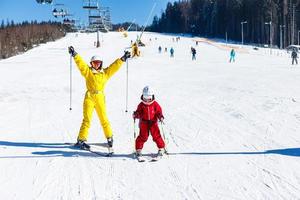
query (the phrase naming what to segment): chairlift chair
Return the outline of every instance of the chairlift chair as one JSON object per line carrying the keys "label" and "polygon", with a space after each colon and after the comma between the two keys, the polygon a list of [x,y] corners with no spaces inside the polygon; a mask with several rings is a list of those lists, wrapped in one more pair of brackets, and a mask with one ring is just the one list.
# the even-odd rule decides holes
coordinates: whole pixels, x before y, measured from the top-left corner
{"label": "chairlift chair", "polygon": [[99,0],[84,0],[83,7],[83,9],[94,10],[98,9],[99,8],[98,1]]}
{"label": "chairlift chair", "polygon": [[53,16],[57,18],[57,17],[61,17],[64,18],[65,16],[69,16],[69,15],[64,5],[65,4],[55,4],[52,12]]}
{"label": "chairlift chair", "polygon": [[95,9],[97,10],[90,10],[89,12],[89,16],[88,16],[90,20],[96,19],[100,19],[101,18],[101,14],[100,9]]}
{"label": "chairlift chair", "polygon": [[53,0],[37,0],[35,1],[39,4],[52,4]]}
{"label": "chairlift chair", "polygon": [[62,17],[63,19],[66,15],[67,17],[67,12],[66,11],[61,9],[62,10],[53,10],[52,15],[53,13],[53,16],[57,18],[58,17]]}
{"label": "chairlift chair", "polygon": [[67,18],[63,20],[63,24],[68,25],[75,25],[75,20],[73,19],[69,19]]}

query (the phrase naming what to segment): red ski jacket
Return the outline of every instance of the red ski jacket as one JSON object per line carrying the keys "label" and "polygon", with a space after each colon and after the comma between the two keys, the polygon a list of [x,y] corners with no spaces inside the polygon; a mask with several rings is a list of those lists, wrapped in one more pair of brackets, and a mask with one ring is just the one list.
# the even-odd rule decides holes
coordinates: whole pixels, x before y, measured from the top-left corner
{"label": "red ski jacket", "polygon": [[133,117],[136,118],[140,119],[143,122],[150,122],[154,123],[158,121],[156,120],[162,120],[164,117],[162,113],[162,110],[159,104],[155,101],[154,101],[150,104],[149,105],[142,102],[138,105],[137,110],[133,113]]}

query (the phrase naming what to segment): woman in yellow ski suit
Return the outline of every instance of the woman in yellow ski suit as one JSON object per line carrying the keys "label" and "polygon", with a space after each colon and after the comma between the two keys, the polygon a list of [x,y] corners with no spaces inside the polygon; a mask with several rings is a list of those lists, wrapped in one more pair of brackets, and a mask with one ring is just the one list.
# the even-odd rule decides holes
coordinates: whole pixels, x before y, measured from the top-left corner
{"label": "woman in yellow ski suit", "polygon": [[77,143],[80,143],[79,146],[82,147],[81,145],[87,145],[82,148],[90,148],[86,143],[88,136],[88,131],[90,127],[92,116],[94,109],[95,109],[98,116],[104,132],[105,136],[108,141],[109,147],[112,147],[112,138],[113,134],[112,131],[111,126],[107,117],[106,110],[104,90],[106,84],[109,78],[111,78],[120,68],[126,59],[130,57],[130,53],[126,52],[122,57],[116,60],[108,67],[104,69],[102,67],[102,60],[97,57],[99,56],[93,56],[90,63],[91,67],[82,59],[80,55],[76,53],[73,47],[69,47],[69,52],[73,57],[77,66],[80,71],[81,75],[85,78],[87,90],[85,96],[83,104],[83,119],[77,140]]}

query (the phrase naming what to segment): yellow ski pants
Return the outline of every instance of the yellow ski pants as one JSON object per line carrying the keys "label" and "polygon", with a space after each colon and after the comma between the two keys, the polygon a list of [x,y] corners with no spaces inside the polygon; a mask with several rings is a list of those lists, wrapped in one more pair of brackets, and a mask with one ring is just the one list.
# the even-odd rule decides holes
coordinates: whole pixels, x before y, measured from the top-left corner
{"label": "yellow ski pants", "polygon": [[95,109],[103,129],[106,138],[108,138],[112,137],[112,131],[111,126],[107,117],[106,110],[105,100],[105,96],[103,92],[102,91],[98,91],[94,92],[87,91],[85,97],[83,105],[83,119],[78,137],[78,140],[81,140],[86,141],[88,137],[89,132],[88,132],[90,127],[93,113],[94,109]]}

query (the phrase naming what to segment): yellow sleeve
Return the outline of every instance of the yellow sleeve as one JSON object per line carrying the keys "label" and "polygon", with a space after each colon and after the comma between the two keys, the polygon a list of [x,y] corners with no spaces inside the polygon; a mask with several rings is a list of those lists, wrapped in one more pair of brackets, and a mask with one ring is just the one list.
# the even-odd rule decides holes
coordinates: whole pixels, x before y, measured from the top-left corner
{"label": "yellow sleeve", "polygon": [[82,58],[78,53],[74,58],[76,64],[82,75],[82,76],[87,77],[89,72],[90,72],[90,69],[88,65]]}
{"label": "yellow sleeve", "polygon": [[124,62],[120,59],[118,59],[114,61],[108,68],[104,69],[104,71],[108,79],[119,70],[123,63]]}

